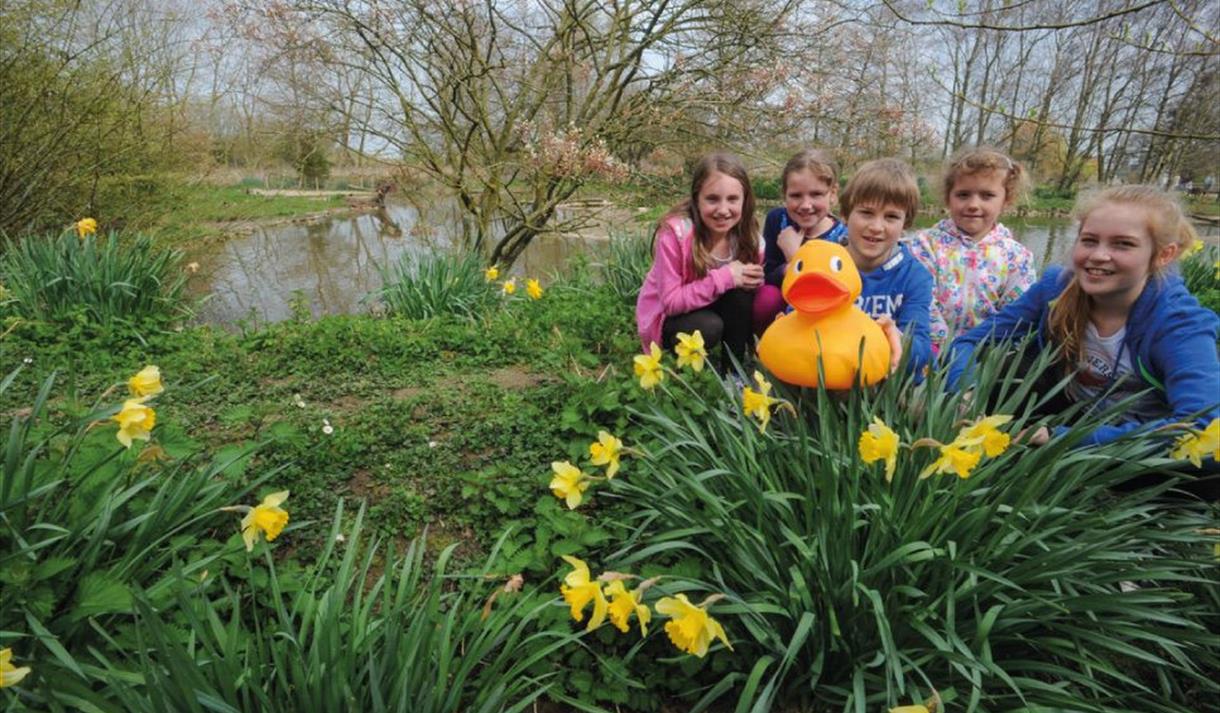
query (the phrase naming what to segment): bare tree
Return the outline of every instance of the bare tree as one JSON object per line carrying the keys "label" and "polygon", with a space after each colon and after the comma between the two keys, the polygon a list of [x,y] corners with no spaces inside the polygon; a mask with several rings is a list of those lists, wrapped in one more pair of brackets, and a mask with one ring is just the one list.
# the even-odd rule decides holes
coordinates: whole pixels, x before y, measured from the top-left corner
{"label": "bare tree", "polygon": [[248,33],[285,51],[312,52],[312,59],[331,70],[359,74],[367,89],[328,106],[385,154],[401,156],[454,192],[466,212],[471,245],[502,265],[512,263],[536,234],[565,227],[555,221],[556,207],[591,177],[620,175],[624,168],[616,156],[633,151],[650,131],[676,123],[703,124],[711,141],[737,135],[748,124],[747,113],[769,89],[756,68],[774,66],[776,42],[763,41],[781,31],[795,1],[629,0],[609,3],[592,0],[546,0],[529,4],[471,0],[450,4],[425,1],[348,3],[337,0],[295,0],[287,3],[239,3]]}

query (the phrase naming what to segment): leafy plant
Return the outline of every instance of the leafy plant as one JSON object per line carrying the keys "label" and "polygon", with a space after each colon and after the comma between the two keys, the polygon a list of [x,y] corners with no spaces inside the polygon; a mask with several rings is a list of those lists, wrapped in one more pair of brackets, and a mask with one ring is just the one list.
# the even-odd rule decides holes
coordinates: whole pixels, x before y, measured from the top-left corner
{"label": "leafy plant", "polygon": [[[161,606],[166,603],[172,581],[168,576],[171,563],[188,576],[217,566],[225,550],[218,546],[198,547],[204,539],[215,546],[216,509],[242,499],[250,490],[231,487],[217,476],[228,464],[220,458],[207,467],[193,467],[167,452],[190,444],[149,445],[138,457],[118,445],[113,427],[95,425],[119,409],[98,404],[55,424],[47,422],[45,413],[55,376],[46,377],[29,411],[12,419],[0,466],[0,613],[0,632],[21,637],[3,644],[20,648],[25,658],[39,662],[22,686],[22,696],[53,706],[70,705],[94,685],[96,673],[82,659],[91,648],[110,649],[116,636],[120,638],[137,592]],[[0,382],[0,399],[19,375],[19,368]]]}
{"label": "leafy plant", "polygon": [[9,244],[0,259],[0,279],[9,294],[2,308],[26,319],[68,324],[82,320],[93,325],[162,326],[191,315],[185,292],[186,275],[179,267],[181,255],[178,251],[156,249],[148,236],[138,236],[128,244],[120,241],[115,235],[78,237],[70,232],[56,236],[28,236]]}
{"label": "leafy plant", "polygon": [[1203,305],[1220,314],[1220,247],[1208,245],[1179,261],[1180,270],[1187,287]]}
{"label": "leafy plant", "polygon": [[1050,364],[1047,356],[1029,373],[1003,350],[994,350],[975,369],[979,385],[970,399],[943,393],[943,373],[933,373],[925,390],[900,377],[843,399],[812,391],[788,393],[797,415],[775,414],[766,434],[746,419],[734,394],[701,417],[672,412],[663,404],[638,414],[658,441],[631,476],[614,479],[609,487],[633,508],[635,532],[609,563],[617,570],[680,555],[701,561],[700,589],[728,593],[742,615],[729,625],[735,651],[715,654],[738,670],[706,680],[710,693],[737,685],[740,710],[803,709],[865,711],[926,698],[933,689],[963,710],[1057,709],[1105,712],[1114,706],[1147,711],[1185,711],[1220,692],[1213,674],[1220,669],[1220,646],[1213,635],[1218,592],[1211,543],[1200,533],[1216,525],[1206,506],[1159,501],[1164,486],[1117,496],[1107,488],[1169,462],[1148,454],[1167,447],[1147,434],[1101,448],[1078,448],[1084,433],[1102,417],[1061,416],[1080,421],[1064,435],[1039,448],[1017,445],[975,467],[967,479],[948,474],[919,478],[938,452],[934,447],[901,450],[891,484],[880,467],[862,462],[858,442],[875,416],[891,427],[908,447],[922,437],[950,443],[966,418],[1016,411],[1011,433],[1039,423],[1016,406],[1048,397],[1032,391],[1033,378]]}
{"label": "leafy plant", "polygon": [[481,260],[476,254],[426,253],[418,255],[406,254],[390,267],[380,266],[383,286],[372,295],[381,301],[389,313],[411,319],[424,319],[448,315],[470,318],[478,316],[496,302],[497,294],[485,277]]}
{"label": "leafy plant", "polygon": [[607,287],[622,300],[633,305],[653,260],[651,233],[612,233],[609,242],[609,250],[606,260],[602,266],[602,274]]}
{"label": "leafy plant", "polygon": [[[191,635],[187,638],[165,620],[152,601],[138,596],[136,632],[141,644],[125,662],[108,662],[113,689],[127,711],[305,711],[352,710],[422,713],[523,711],[545,692],[551,672],[538,677],[526,672],[577,638],[567,630],[551,631],[537,625],[542,611],[552,606],[551,597],[516,593],[501,580],[487,588],[487,570],[464,580],[445,574],[454,546],[444,549],[428,575],[423,541],[413,541],[402,556],[362,536],[363,508],[345,534],[342,503],[337,507],[326,549],[302,574],[300,591],[285,591],[270,553],[263,562],[267,576],[236,588],[228,582],[194,582],[178,588],[177,606],[184,612]],[[142,673],[133,680],[125,666]]]}

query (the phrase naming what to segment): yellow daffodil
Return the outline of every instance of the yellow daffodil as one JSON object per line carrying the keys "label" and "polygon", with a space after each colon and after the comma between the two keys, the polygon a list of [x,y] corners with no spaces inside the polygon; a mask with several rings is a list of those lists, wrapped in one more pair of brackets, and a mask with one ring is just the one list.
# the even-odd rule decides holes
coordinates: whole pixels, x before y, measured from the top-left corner
{"label": "yellow daffodil", "polygon": [[506,280],[502,284],[502,291],[504,295],[511,295],[515,293],[517,286],[514,278]]}
{"label": "yellow daffodil", "polygon": [[549,486],[556,498],[564,499],[569,509],[574,509],[579,506],[582,501],[584,492],[590,487],[590,482],[582,471],[567,461],[552,462],[552,468],[555,474]]}
{"label": "yellow daffodil", "polygon": [[889,709],[889,713],[930,713],[928,707],[924,705],[910,705],[908,706],[901,706]]}
{"label": "yellow daffodil", "polygon": [[864,463],[870,463],[884,459],[886,482],[892,482],[900,440],[896,433],[891,429],[878,417],[874,417],[873,423],[861,434],[858,445],[859,454]]}
{"label": "yellow daffodil", "polygon": [[80,220],[74,225],[79,238],[83,239],[88,236],[97,233],[98,222],[92,218],[87,217]]}
{"label": "yellow daffodil", "polygon": [[486,282],[493,282],[498,279],[499,275],[499,271],[497,266],[493,265],[485,269],[484,274]]}
{"label": "yellow daffodil", "polygon": [[1202,432],[1193,431],[1179,438],[1176,446],[1171,455],[1175,459],[1189,460],[1196,467],[1202,467],[1202,459],[1208,457],[1220,462],[1220,418],[1212,420]]}
{"label": "yellow daffodil", "polygon": [[770,408],[779,400],[769,396],[772,386],[759,371],[755,371],[753,375],[758,387],[758,392],[748,386],[743,387],[742,397],[743,409],[746,415],[758,420],[760,433],[764,433],[771,417]]}
{"label": "yellow daffodil", "polygon": [[963,429],[957,438],[960,443],[972,442],[977,439],[986,457],[994,457],[1004,452],[1010,444],[1011,438],[1008,434],[998,430],[998,427],[1007,423],[1012,419],[1012,415],[998,415],[986,417]]}
{"label": "yellow daffodil", "polygon": [[701,372],[707,358],[707,354],[703,336],[699,330],[695,330],[692,334],[681,333],[677,334],[678,343],[674,349],[677,356],[677,365],[680,367],[688,365],[696,372]]}
{"label": "yellow daffodil", "polygon": [[976,467],[983,453],[975,446],[956,441],[949,444],[940,446],[941,456],[921,472],[918,478],[923,479],[937,473],[956,473],[962,480],[970,477],[972,470]]}
{"label": "yellow daffodil", "polygon": [[627,633],[630,629],[629,620],[634,612],[639,622],[641,636],[645,636],[647,632],[647,625],[651,619],[651,610],[639,601],[642,595],[641,590],[628,591],[622,580],[614,580],[605,587],[605,595],[610,597],[608,613],[611,623],[623,633]]}
{"label": "yellow daffodil", "polygon": [[705,608],[691,604],[683,593],[675,596],[663,598],[656,603],[656,612],[670,618],[665,627],[666,632],[672,643],[681,650],[701,658],[705,656],[713,639],[718,638],[732,651],[732,647],[722,626],[708,614]]}
{"label": "yellow daffodil", "polygon": [[152,429],[155,425],[156,419],[154,410],[144,404],[148,397],[143,397],[132,399],[127,399],[119,413],[111,418],[120,425],[116,437],[124,447],[130,448],[134,439],[149,441]]}
{"label": "yellow daffodil", "polygon": [[611,480],[620,468],[620,455],[623,447],[621,440],[604,431],[598,431],[598,441],[589,446],[592,465],[607,465],[606,477]]}
{"label": "yellow daffodil", "polygon": [[27,675],[31,672],[31,667],[15,667],[11,662],[12,656],[12,652],[11,648],[0,649],[0,688],[16,685]]}
{"label": "yellow daffodil", "polygon": [[531,278],[526,281],[526,291],[529,297],[534,300],[542,299],[543,294],[543,289],[540,284],[540,282],[536,279]]}
{"label": "yellow daffodil", "polygon": [[592,580],[588,566],[584,561],[572,556],[563,556],[564,560],[574,568],[566,575],[561,590],[565,602],[569,605],[572,618],[579,623],[583,620],[585,607],[591,602],[593,603],[593,613],[586,627],[589,632],[599,627],[605,620],[609,609],[609,605],[600,583]]}
{"label": "yellow daffodil", "polygon": [[1195,239],[1190,247],[1183,251],[1181,257],[1184,258],[1189,257],[1203,250],[1204,246],[1203,241]]}
{"label": "yellow daffodil", "polygon": [[650,345],[650,353],[634,356],[634,370],[642,388],[646,390],[652,390],[663,378],[663,373],[661,365],[662,351],[655,342]]}
{"label": "yellow daffodil", "polygon": [[261,503],[248,511],[241,521],[241,532],[247,551],[251,551],[256,541],[258,533],[263,532],[268,543],[278,537],[290,519],[288,513],[279,506],[286,501],[289,495],[289,491],[280,491],[266,496]]}
{"label": "yellow daffodil", "polygon": [[162,385],[160,372],[158,367],[154,365],[148,365],[128,380],[128,385],[132,394],[138,397],[151,396],[159,394],[164,390]]}

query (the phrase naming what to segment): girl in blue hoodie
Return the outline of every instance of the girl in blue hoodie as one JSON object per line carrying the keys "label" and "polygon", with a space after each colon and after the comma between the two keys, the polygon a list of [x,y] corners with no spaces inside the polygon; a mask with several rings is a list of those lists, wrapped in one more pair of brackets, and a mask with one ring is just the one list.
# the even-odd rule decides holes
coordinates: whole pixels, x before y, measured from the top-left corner
{"label": "girl in blue hoodie", "polygon": [[[1100,409],[1139,393],[1118,422],[1103,425],[1091,433],[1085,443],[1105,443],[1133,430],[1183,423],[1202,429],[1220,414],[1220,362],[1217,358],[1217,315],[1197,303],[1171,265],[1198,237],[1174,197],[1152,186],[1134,185],[1109,188],[1080,200],[1074,213],[1080,224],[1068,268],[1051,268],[1021,297],[951,343],[949,383],[960,387],[974,349],[988,340],[1016,340],[1036,330],[1039,347],[1060,346],[1066,370],[1074,375],[1064,394],[1072,402],[1089,401]],[[1053,435],[1043,427],[1029,436],[1029,443],[1043,444]]]}

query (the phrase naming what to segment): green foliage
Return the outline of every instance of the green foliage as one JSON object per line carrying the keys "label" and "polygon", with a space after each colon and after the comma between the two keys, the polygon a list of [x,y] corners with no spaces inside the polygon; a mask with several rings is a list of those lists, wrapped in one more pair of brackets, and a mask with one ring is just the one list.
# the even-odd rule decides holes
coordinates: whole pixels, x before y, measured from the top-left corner
{"label": "green foliage", "polygon": [[615,233],[610,236],[608,254],[605,261],[600,267],[606,286],[626,303],[634,305],[645,277],[651,266],[653,258],[651,233],[645,232],[630,233]]}
{"label": "green foliage", "polygon": [[79,238],[70,232],[56,236],[27,236],[10,245],[0,258],[0,280],[9,295],[0,305],[0,310],[30,320],[39,320],[63,326],[79,323],[109,327],[121,325],[138,329],[163,327],[189,315],[184,274],[180,267],[181,256],[177,251],[156,249],[148,236],[138,236],[128,244],[113,235]]}
{"label": "green foliage", "polygon": [[[1185,711],[1220,692],[1214,674],[1220,667],[1220,646],[1214,636],[1216,602],[1220,599],[1210,541],[1197,534],[1216,520],[1203,504],[1161,502],[1154,487],[1119,497],[1107,489],[1136,475],[1173,464],[1154,455],[1168,446],[1145,435],[1095,450],[1077,447],[1098,418],[1067,412],[1051,422],[1080,420],[1066,435],[1038,448],[1017,445],[979,465],[968,480],[951,475],[917,478],[937,454],[937,448],[903,448],[892,483],[887,483],[880,464],[864,465],[856,445],[874,416],[892,426],[907,446],[924,437],[951,442],[966,418],[982,417],[984,404],[996,404],[992,413],[1013,413],[1018,403],[1047,397],[1030,393],[1032,381],[1049,359],[1026,375],[1009,355],[995,351],[977,368],[978,385],[971,400],[943,395],[942,372],[918,389],[904,377],[842,399],[811,391],[789,393],[798,415],[777,412],[766,435],[744,417],[737,396],[716,401],[707,415],[675,414],[664,402],[639,414],[655,443],[629,476],[614,479],[610,489],[630,506],[633,535],[606,567],[629,572],[664,558],[694,557],[703,565],[692,586],[729,595],[713,612],[727,624],[735,651],[712,654],[736,669],[730,676],[705,670],[703,681],[737,687],[740,710],[873,710],[924,699],[935,688],[953,707],[968,711],[1030,709],[1109,711],[1116,700],[1132,711]],[[1007,429],[1013,433],[1037,423],[1019,412]],[[666,384],[670,396],[685,390],[678,384]]]}
{"label": "green foliage", "polygon": [[494,304],[497,297],[495,285],[485,279],[482,262],[476,254],[427,253],[406,254],[394,265],[381,268],[383,287],[374,294],[390,314],[411,319],[424,319],[441,316],[453,316],[472,318],[483,313]]}
{"label": "green foliage", "polygon": [[[201,710],[200,701],[208,701],[207,709],[223,711],[395,711],[417,713],[524,711],[544,692],[553,670],[536,677],[527,672],[576,638],[566,630],[550,631],[538,625],[543,611],[550,607],[549,597],[496,591],[504,584],[487,570],[458,578],[445,573],[454,548],[442,552],[429,575],[425,569],[423,542],[412,542],[403,556],[366,539],[362,531],[363,511],[347,525],[338,506],[326,546],[314,563],[295,575],[296,590],[287,590],[275,560],[268,554],[262,566],[250,559],[250,569],[267,574],[238,585],[210,578],[200,582],[181,573],[177,601],[190,635],[165,621],[162,612],[143,596],[137,596],[136,634],[145,645],[132,649],[124,660],[107,662],[115,695],[129,711]],[[142,672],[138,679],[130,679],[129,670]]]}
{"label": "green foliage", "polygon": [[1202,305],[1220,314],[1220,247],[1213,245],[1207,245],[1195,253],[1186,257],[1180,261],[1180,270],[1187,287]]}
{"label": "green foliage", "polygon": [[[44,380],[30,408],[12,418],[0,468],[0,518],[6,535],[0,539],[0,632],[4,632],[3,646],[15,648],[23,659],[36,662],[20,691],[30,701],[56,707],[71,704],[96,684],[96,669],[88,664],[92,650],[112,650],[123,642],[136,596],[159,607],[169,606],[178,576],[195,576],[207,569],[220,570],[224,553],[213,530],[219,518],[216,509],[247,497],[251,489],[232,486],[219,477],[226,464],[221,457],[201,468],[181,458],[181,450],[193,451],[193,443],[174,438],[170,443],[126,450],[115,440],[115,426],[103,420],[117,412],[117,406],[66,404],[64,413],[53,419],[47,411],[55,380],[53,375]],[[1,398],[21,373],[19,368],[0,382]],[[235,522],[225,531],[237,534]]]}
{"label": "green foliage", "polygon": [[756,200],[774,201],[778,201],[782,200],[781,182],[779,178],[755,178],[751,179],[752,187]]}

